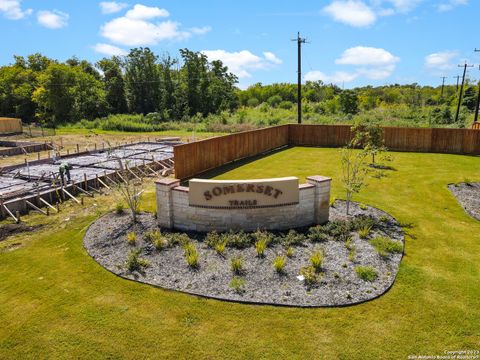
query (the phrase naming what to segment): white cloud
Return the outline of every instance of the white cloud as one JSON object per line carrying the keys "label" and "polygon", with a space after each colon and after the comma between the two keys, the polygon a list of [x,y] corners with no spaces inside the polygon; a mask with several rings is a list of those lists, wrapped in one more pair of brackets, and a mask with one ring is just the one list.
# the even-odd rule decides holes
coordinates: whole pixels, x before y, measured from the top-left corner
{"label": "white cloud", "polygon": [[39,24],[50,29],[59,29],[68,25],[69,14],[56,10],[48,11],[38,11],[37,15],[37,19]]}
{"label": "white cloud", "polygon": [[204,50],[201,52],[208,57],[210,61],[215,60],[220,60],[228,67],[229,71],[241,78],[251,78],[251,71],[261,70],[265,70],[281,63],[282,61],[274,54],[270,52],[263,52],[264,57],[258,56],[247,50],[243,50],[238,52],[230,52],[223,50]]}
{"label": "white cloud", "polygon": [[128,52],[121,48],[108,44],[103,43],[99,43],[92,47],[95,51],[96,52],[104,55],[111,56],[123,56],[128,54]]}
{"label": "white cloud", "polygon": [[128,6],[128,4],[124,3],[119,3],[115,1],[103,1],[105,2],[100,2],[99,5],[103,14],[110,14],[118,12],[122,10]]}
{"label": "white cloud", "polygon": [[32,13],[32,9],[22,10],[21,4],[21,0],[0,0],[0,11],[7,19],[14,20],[19,20],[24,18],[28,16]]}
{"label": "white cloud", "polygon": [[203,35],[211,31],[213,29],[209,26],[204,26],[206,27],[194,27],[189,29],[190,32],[197,35]]}
{"label": "white cloud", "polygon": [[326,14],[330,15],[335,21],[356,27],[365,27],[373,24],[376,20],[376,14],[370,7],[363,2],[358,0],[349,0],[345,1],[341,0],[335,0],[330,5],[326,6],[323,10]]}
{"label": "white cloud", "polygon": [[339,59],[335,60],[335,63],[339,64],[348,65],[377,66],[384,66],[393,65],[401,59],[393,55],[385,49],[379,48],[367,47],[361,46],[357,46],[345,50]]}
{"label": "white cloud", "polygon": [[136,4],[133,9],[129,10],[124,17],[135,20],[146,20],[153,19],[159,17],[167,17],[170,15],[167,10],[156,7],[150,7],[139,4]]}
{"label": "white cloud", "polygon": [[154,22],[153,19],[167,17],[170,15],[167,10],[156,7],[149,7],[137,4],[123,16],[116,18],[106,23],[102,26],[100,31],[102,36],[114,43],[126,46],[142,46],[155,45],[162,41],[172,40],[179,41],[187,39],[193,35],[199,35],[204,34],[210,31],[211,27],[195,27],[188,30],[182,30],[178,22],[170,21]]}
{"label": "white cloud", "polygon": [[437,5],[437,10],[441,12],[446,12],[454,9],[455,7],[468,4],[468,0],[450,0],[448,1]]}
{"label": "white cloud", "polygon": [[415,8],[424,0],[386,0],[390,3],[391,3],[395,10],[402,13],[406,13],[413,10]]}
{"label": "white cloud", "polygon": [[430,71],[434,73],[439,73],[443,72],[448,71],[454,68],[456,66],[451,62],[459,55],[457,51],[444,51],[442,52],[433,53],[425,57],[425,67]]}
{"label": "white cloud", "polygon": [[348,83],[356,79],[360,75],[357,73],[353,73],[338,71],[330,75],[328,75],[320,71],[308,71],[304,77],[306,81],[317,81],[321,80],[325,83],[331,83],[335,84],[342,83]]}
{"label": "white cloud", "polygon": [[274,53],[270,52],[264,52],[263,54],[265,58],[265,59],[274,64],[275,64],[279,65],[283,63],[283,61],[277,57]]}
{"label": "white cloud", "polygon": [[392,75],[396,67],[396,63],[400,61],[400,58],[381,48],[366,47],[362,46],[357,46],[345,50],[339,58],[335,60],[335,64],[355,66],[352,71],[337,71],[330,75],[319,71],[310,71],[305,76],[306,81],[312,81],[321,80],[328,83],[348,83],[360,77],[365,77],[374,80],[379,80],[387,78]]}
{"label": "white cloud", "polygon": [[101,29],[101,35],[115,43],[128,46],[136,46],[155,45],[164,40],[182,40],[187,39],[190,35],[190,33],[179,30],[179,24],[171,21],[167,21],[156,24],[149,22],[122,17],[113,20],[104,25]]}

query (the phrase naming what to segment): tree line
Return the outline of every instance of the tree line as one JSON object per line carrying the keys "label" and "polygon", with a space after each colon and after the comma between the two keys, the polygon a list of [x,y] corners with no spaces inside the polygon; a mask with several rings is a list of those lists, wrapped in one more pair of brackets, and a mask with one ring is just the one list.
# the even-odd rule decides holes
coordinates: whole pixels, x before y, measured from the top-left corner
{"label": "tree line", "polygon": [[147,48],[134,48],[127,56],[121,57],[104,58],[94,64],[73,57],[62,63],[37,53],[26,57],[14,56],[14,64],[0,67],[0,116],[18,117],[27,122],[38,121],[49,124],[57,124],[75,122],[84,119],[92,119],[112,114],[143,114],[156,113],[160,121],[184,119],[199,113],[204,116],[218,113],[225,110],[233,110],[236,106],[235,86],[237,79],[221,61],[209,61],[204,54],[186,49],[180,50],[181,61],[172,58],[167,54],[160,57]]}
{"label": "tree line", "polygon": [[[230,113],[239,108],[258,108],[262,110],[276,108],[293,111],[297,100],[296,84],[278,83],[269,85],[255,84],[242,91],[236,87],[237,79],[221,61],[211,61],[202,53],[181,48],[179,60],[167,54],[159,56],[147,48],[134,48],[127,56],[104,58],[94,64],[73,57],[62,63],[38,53],[25,57],[15,56],[12,64],[0,67],[0,116],[17,117],[27,122],[33,121],[57,125],[77,122],[83,119],[92,120],[114,114],[153,114],[149,117],[157,122],[174,121],[189,121],[211,115]],[[459,92],[456,86],[448,85],[444,87],[421,86],[415,83],[406,85],[367,86],[344,90],[333,84],[326,84],[321,81],[308,81],[303,86],[304,113],[325,115],[366,113],[376,109],[407,109],[403,117],[418,116],[416,109],[428,108],[436,124],[452,124]],[[475,109],[478,92],[476,84],[467,79],[462,105],[462,114],[464,118]]]}

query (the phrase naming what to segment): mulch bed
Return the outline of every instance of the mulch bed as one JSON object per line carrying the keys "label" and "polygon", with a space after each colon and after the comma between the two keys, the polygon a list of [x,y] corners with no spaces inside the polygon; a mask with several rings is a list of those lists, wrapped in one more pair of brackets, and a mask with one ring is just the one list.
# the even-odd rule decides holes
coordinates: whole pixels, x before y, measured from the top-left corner
{"label": "mulch bed", "polygon": [[[141,236],[148,230],[158,229],[154,215],[146,213],[140,215],[137,223],[133,225],[129,215],[110,213],[99,219],[89,227],[84,239],[85,250],[101,265],[118,276],[164,288],[212,298],[239,302],[308,307],[352,305],[373,299],[383,294],[393,285],[403,253],[394,253],[385,258],[380,256],[367,239],[362,239],[353,231],[351,243],[356,247],[356,256],[352,262],[344,242],[333,239],[318,243],[307,241],[302,246],[295,246],[294,256],[287,258],[284,274],[277,274],[272,265],[276,255],[286,255],[285,247],[279,244],[268,247],[263,258],[257,257],[254,246],[244,249],[228,248],[222,257],[202,242],[203,234],[188,234],[200,254],[200,264],[198,269],[191,269],[186,262],[183,249],[179,246],[158,250]],[[378,209],[371,207],[366,207],[353,203],[351,207],[351,216],[368,215],[379,221],[373,228],[369,238],[377,236],[387,236],[404,244],[404,235],[400,225],[393,217]],[[301,267],[308,266],[311,254],[318,249],[322,249],[324,253],[323,275],[320,282],[313,286],[308,286],[298,278]],[[237,256],[242,256],[245,270],[241,277],[245,280],[243,291],[237,292],[229,286],[233,276],[230,266],[230,259]],[[129,272],[125,265],[129,253],[135,248],[141,250],[140,258],[149,260],[150,265],[140,271]],[[374,281],[365,281],[356,276],[355,267],[360,265],[374,267],[379,275]],[[330,220],[345,220],[345,201],[336,201],[330,212]],[[137,240],[134,246],[128,244],[126,237],[129,231],[137,232]]]}
{"label": "mulch bed", "polygon": [[462,207],[469,215],[478,220],[480,220],[480,183],[464,183],[452,184],[448,185],[449,190],[450,190]]}

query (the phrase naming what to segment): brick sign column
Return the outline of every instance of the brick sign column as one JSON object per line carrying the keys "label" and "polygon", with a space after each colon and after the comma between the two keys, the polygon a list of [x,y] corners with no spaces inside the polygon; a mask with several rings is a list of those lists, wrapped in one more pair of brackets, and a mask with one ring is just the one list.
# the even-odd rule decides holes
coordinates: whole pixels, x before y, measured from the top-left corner
{"label": "brick sign column", "polygon": [[327,222],[329,218],[330,196],[331,180],[333,179],[326,177],[317,175],[307,177],[307,183],[314,185],[316,187],[315,191],[314,210],[314,218],[316,224],[322,224]]}
{"label": "brick sign column", "polygon": [[168,178],[163,178],[156,181],[156,191],[157,213],[157,220],[158,224],[162,227],[172,229],[174,222],[174,214],[172,193],[172,189],[180,185],[180,180],[176,179]]}

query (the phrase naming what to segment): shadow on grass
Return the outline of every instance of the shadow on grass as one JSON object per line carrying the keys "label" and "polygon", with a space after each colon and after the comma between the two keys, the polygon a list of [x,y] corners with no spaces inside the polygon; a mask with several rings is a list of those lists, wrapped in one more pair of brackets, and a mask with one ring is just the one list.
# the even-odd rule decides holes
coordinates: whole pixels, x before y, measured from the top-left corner
{"label": "shadow on grass", "polygon": [[[283,146],[254,156],[248,157],[243,159],[235,160],[220,167],[208,170],[195,176],[195,178],[210,179],[216,177],[240,167],[259,160],[263,158],[283,151],[288,149],[293,146]],[[190,178],[182,181],[181,186],[188,186],[188,181]]]}

